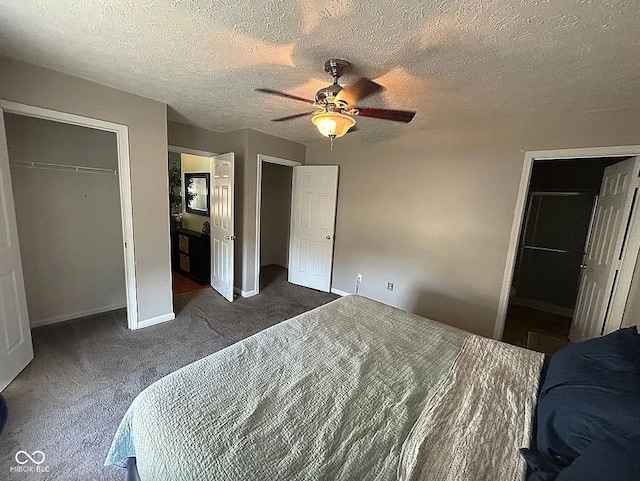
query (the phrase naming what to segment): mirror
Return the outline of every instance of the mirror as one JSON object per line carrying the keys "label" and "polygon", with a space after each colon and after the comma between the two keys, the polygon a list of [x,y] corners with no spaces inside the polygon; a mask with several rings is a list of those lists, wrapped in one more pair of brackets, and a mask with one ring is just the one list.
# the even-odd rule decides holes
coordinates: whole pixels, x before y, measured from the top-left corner
{"label": "mirror", "polygon": [[193,214],[210,217],[210,203],[209,199],[210,189],[210,173],[185,173],[184,176],[186,212]]}

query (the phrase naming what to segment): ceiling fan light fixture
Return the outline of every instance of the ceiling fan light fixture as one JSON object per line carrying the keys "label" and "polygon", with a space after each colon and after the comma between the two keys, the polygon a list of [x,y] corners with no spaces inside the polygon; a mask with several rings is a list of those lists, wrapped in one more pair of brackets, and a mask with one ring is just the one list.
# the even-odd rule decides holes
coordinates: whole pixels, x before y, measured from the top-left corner
{"label": "ceiling fan light fixture", "polygon": [[325,64],[325,71],[331,74],[333,78],[333,83],[317,91],[314,100],[300,97],[280,91],[267,88],[257,88],[256,91],[312,105],[317,111],[291,115],[271,120],[275,122],[288,121],[311,115],[311,120],[321,134],[329,138],[333,147],[333,140],[343,136],[347,133],[356,131],[354,116],[366,117],[409,124],[417,112],[411,111],[366,107],[360,107],[359,102],[385,89],[383,86],[365,77],[362,77],[345,87],[341,86],[338,81],[343,74],[349,69],[350,65],[345,59],[329,59]]}
{"label": "ceiling fan light fixture", "polygon": [[348,115],[333,111],[326,111],[314,115],[311,120],[321,134],[332,139],[344,136],[355,123],[355,119]]}

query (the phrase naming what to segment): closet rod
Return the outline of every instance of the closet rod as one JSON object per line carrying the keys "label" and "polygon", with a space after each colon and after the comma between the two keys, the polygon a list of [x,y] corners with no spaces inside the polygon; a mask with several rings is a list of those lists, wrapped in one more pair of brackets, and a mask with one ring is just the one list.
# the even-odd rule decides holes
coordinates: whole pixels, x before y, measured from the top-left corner
{"label": "closet rod", "polygon": [[117,175],[117,170],[100,168],[81,166],[58,164],[35,162],[11,161],[10,164],[20,167],[53,170],[58,170],[70,172],[104,174]]}

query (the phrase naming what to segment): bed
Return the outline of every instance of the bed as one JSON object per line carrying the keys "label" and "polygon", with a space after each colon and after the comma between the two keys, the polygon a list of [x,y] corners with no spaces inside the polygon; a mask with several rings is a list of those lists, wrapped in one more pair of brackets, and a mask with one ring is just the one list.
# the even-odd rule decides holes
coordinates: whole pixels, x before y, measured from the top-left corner
{"label": "bed", "polygon": [[135,464],[141,480],[348,480],[457,481],[487,479],[524,480],[526,463],[517,450],[530,442],[543,355],[474,335],[352,294],[288,320],[179,370],[147,387],[131,404],[116,433],[105,464],[124,468]]}

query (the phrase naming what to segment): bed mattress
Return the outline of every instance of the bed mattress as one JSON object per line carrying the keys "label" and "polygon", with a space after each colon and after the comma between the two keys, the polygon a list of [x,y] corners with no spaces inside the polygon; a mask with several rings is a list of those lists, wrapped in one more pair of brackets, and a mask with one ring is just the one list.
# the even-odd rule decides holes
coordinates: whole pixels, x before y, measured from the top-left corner
{"label": "bed mattress", "polygon": [[[473,366],[476,354],[505,345],[357,296],[347,296],[270,328],[177,371],[149,386],[134,400],[120,424],[105,463],[125,468],[128,458],[135,458],[141,480],[181,481],[222,479],[245,480],[337,480],[456,479],[431,477],[424,465],[438,448],[438,455],[456,456],[455,437],[433,444],[435,437],[448,435],[446,404],[467,399],[466,412],[474,403],[464,394],[468,376],[461,378],[461,373]],[[510,425],[507,459],[515,464],[507,470],[518,480],[525,469],[516,452],[528,438],[542,356],[508,346],[509,356],[485,354],[478,358],[497,366],[481,390],[504,390],[486,402],[498,403],[505,400],[517,408],[501,421]],[[511,368],[521,370],[525,365],[530,382],[522,388],[506,386]],[[486,424],[504,430],[491,416],[492,408],[475,428],[476,436],[484,437]],[[438,466],[438,476],[446,475],[447,467]],[[493,389],[495,377],[502,388]]]}

